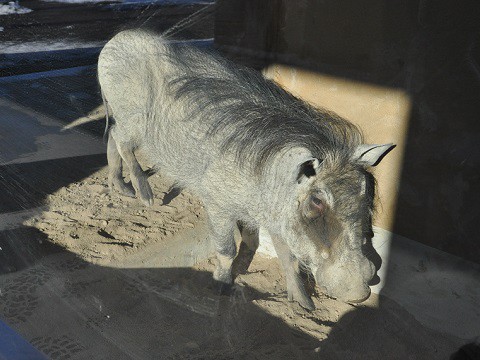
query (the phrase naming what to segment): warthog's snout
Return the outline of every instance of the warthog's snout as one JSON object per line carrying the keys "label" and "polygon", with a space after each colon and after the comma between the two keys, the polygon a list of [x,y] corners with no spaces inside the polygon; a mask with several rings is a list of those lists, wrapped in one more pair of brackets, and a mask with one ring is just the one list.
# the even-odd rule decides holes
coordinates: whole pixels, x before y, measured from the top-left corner
{"label": "warthog's snout", "polygon": [[371,294],[371,290],[367,283],[373,278],[375,271],[375,267],[372,262],[365,258],[360,259],[358,258],[345,263],[341,261],[329,265],[317,271],[316,280],[318,285],[327,295],[346,302],[358,303],[367,300]]}

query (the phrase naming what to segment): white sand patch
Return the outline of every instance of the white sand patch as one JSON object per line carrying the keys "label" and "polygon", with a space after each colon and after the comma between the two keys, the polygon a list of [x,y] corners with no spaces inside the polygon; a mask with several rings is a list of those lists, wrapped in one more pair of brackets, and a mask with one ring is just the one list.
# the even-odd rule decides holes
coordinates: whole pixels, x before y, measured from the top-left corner
{"label": "white sand patch", "polygon": [[5,54],[39,52],[74,49],[83,48],[99,47],[103,46],[105,42],[78,42],[56,41],[42,41],[26,42],[22,43],[5,41],[5,42],[0,43],[0,53]]}

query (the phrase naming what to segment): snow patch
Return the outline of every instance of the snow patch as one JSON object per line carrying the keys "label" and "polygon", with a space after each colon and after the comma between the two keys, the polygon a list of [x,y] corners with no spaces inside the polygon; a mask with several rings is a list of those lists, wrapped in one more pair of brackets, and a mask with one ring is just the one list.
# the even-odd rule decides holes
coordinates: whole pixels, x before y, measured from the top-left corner
{"label": "snow patch", "polygon": [[119,0],[96,0],[43,0],[41,1],[48,2],[69,3],[77,4],[86,3],[90,3],[109,2],[118,2],[122,0]]}
{"label": "snow patch", "polygon": [[107,2],[127,4],[137,4],[144,3],[161,4],[170,5],[193,4],[208,4],[214,2],[214,0],[156,0],[41,0],[47,2],[51,2],[72,3],[76,4],[89,3],[94,3]]}
{"label": "snow patch", "polygon": [[[0,4],[0,15],[24,14],[32,11],[32,10],[28,8],[20,6],[18,2],[19,1],[11,1],[7,4]],[[3,27],[2,30],[3,32]]]}
{"label": "snow patch", "polygon": [[157,3],[169,5],[173,5],[192,4],[209,4],[214,2],[214,0],[161,0],[122,0],[122,3],[127,4],[148,3]]}
{"label": "snow patch", "polygon": [[84,43],[74,42],[54,41],[48,42],[41,41],[35,42],[27,42],[23,43],[11,42],[8,41],[0,43],[0,53],[5,54],[27,53],[36,52],[40,52],[60,50],[66,50],[82,48],[89,48],[102,47],[105,43],[105,41],[99,42],[88,42]]}
{"label": "snow patch", "polygon": [[[100,48],[104,46],[106,41],[90,42],[71,42],[67,40],[55,41],[46,42],[48,41],[29,42],[21,43],[8,41],[4,42],[0,42],[0,54],[12,54],[27,53],[42,52],[64,50],[82,49],[91,48]],[[179,40],[172,40],[173,43],[178,43],[187,42],[197,46],[211,46],[213,43],[213,38],[209,38],[205,39]]]}

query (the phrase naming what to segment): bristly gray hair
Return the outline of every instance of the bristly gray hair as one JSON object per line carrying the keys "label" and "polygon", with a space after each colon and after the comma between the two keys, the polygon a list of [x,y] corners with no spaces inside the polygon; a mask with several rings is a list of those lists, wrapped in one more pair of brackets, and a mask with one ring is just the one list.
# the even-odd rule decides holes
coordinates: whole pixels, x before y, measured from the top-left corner
{"label": "bristly gray hair", "polygon": [[308,148],[316,158],[321,159],[329,153],[334,152],[342,157],[349,157],[356,146],[362,143],[362,135],[357,127],[334,113],[313,107],[284,90],[273,82],[264,78],[260,72],[235,64],[213,51],[200,50],[179,44],[171,48],[170,58],[175,65],[181,67],[185,75],[171,80],[169,83],[177,99],[185,100],[191,110],[191,116],[207,116],[212,124],[206,136],[220,135],[222,139],[221,151],[233,150],[241,165],[253,164],[255,171],[261,171],[273,155],[280,151],[299,146]]}

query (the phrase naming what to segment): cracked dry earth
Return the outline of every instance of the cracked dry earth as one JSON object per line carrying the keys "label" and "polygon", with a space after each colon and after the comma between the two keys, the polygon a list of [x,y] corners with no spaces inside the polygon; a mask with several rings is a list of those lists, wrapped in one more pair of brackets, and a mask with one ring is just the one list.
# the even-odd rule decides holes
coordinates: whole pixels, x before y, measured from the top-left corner
{"label": "cracked dry earth", "polygon": [[355,306],[331,299],[321,294],[314,294],[315,311],[309,312],[286,300],[285,280],[276,259],[269,259],[257,254],[246,273],[238,275],[234,292],[229,296],[217,295],[211,282],[212,260],[206,259],[191,267],[126,267],[122,265],[133,255],[148,254],[153,245],[157,247],[183,241],[187,233],[204,227],[205,216],[201,203],[185,190],[176,195],[171,190],[172,184],[159,175],[151,176],[150,181],[156,198],[154,206],[146,208],[137,200],[106,192],[106,168],[47,197],[46,210],[24,223],[45,235],[45,241],[51,242],[66,250],[46,257],[29,268],[2,275],[0,279],[0,316],[51,359],[336,359],[446,359],[459,345],[458,340],[425,328],[410,314],[392,300],[374,295],[367,302]]}

